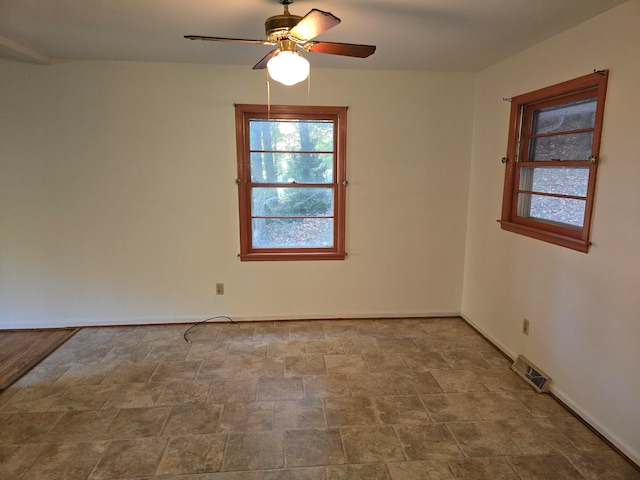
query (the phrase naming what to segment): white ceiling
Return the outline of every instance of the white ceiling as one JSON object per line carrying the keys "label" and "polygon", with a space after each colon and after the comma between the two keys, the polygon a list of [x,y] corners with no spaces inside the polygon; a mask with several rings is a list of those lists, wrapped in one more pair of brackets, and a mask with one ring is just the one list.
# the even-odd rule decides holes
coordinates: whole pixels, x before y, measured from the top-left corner
{"label": "white ceiling", "polygon": [[[37,63],[72,59],[147,61],[243,65],[251,67],[271,50],[271,46],[191,41],[182,38],[186,34],[256,39],[264,39],[264,19],[283,12],[277,0],[0,0],[0,57]],[[329,11],[341,19],[341,24],[316,38],[327,41],[378,45],[376,53],[366,60],[311,53],[305,55],[315,67],[442,71],[477,71],[622,3],[627,0],[297,0],[290,8],[291,13],[303,16],[312,8]]]}

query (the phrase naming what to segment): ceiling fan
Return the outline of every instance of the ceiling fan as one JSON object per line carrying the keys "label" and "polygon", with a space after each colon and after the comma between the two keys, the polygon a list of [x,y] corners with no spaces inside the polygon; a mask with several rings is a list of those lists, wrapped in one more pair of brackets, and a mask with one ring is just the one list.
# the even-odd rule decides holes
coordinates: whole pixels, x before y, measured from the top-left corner
{"label": "ceiling fan", "polygon": [[246,43],[262,45],[277,45],[277,48],[271,51],[252,68],[255,69],[268,69],[270,77],[286,85],[293,85],[307,78],[309,71],[309,62],[299,54],[298,49],[309,52],[362,58],[366,58],[375,52],[376,46],[369,45],[315,41],[314,38],[339,24],[341,20],[329,12],[313,9],[303,17],[290,14],[289,7],[295,0],[278,0],[284,7],[284,14],[270,17],[265,21],[266,40],[257,40],[204,36],[186,35],[185,39],[196,40]]}

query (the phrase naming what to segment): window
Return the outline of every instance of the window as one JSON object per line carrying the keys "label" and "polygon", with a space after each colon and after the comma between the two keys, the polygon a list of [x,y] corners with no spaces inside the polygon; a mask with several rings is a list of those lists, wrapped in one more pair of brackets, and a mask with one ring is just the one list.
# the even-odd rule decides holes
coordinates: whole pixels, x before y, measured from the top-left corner
{"label": "window", "polygon": [[512,98],[501,224],[503,229],[587,253],[590,244],[589,235],[594,200],[596,173],[599,155],[602,123],[608,71],[600,71],[592,74]]}
{"label": "window", "polygon": [[314,107],[284,106],[236,105],[236,131],[239,189],[239,203],[241,260],[340,260],[345,258],[346,128],[346,107]]}

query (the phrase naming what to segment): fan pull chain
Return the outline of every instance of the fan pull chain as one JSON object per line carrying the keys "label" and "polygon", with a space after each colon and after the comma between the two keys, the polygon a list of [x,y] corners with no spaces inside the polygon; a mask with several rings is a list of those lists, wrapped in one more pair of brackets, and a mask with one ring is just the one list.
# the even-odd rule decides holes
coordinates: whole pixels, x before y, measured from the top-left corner
{"label": "fan pull chain", "polygon": [[265,69],[267,81],[266,79],[267,91],[267,108],[268,118],[266,119],[270,120],[270,111],[271,101],[270,86],[269,75],[267,69],[266,71]]}
{"label": "fan pull chain", "polygon": [[309,74],[307,78],[308,82],[308,90],[307,95],[308,93],[308,98],[310,98],[311,86],[311,71],[309,71]]}

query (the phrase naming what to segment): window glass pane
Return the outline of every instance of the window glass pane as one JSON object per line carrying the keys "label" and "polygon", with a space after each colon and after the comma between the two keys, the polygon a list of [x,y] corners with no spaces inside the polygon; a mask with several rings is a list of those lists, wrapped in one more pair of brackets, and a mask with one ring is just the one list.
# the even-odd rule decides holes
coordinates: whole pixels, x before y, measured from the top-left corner
{"label": "window glass pane", "polygon": [[257,183],[290,183],[294,181],[298,183],[333,183],[333,164],[334,158],[333,154],[310,153],[287,153],[251,152],[251,181]]}
{"label": "window glass pane", "polygon": [[589,167],[523,167],[520,172],[520,190],[524,190],[537,192],[586,197],[589,175]]}
{"label": "window glass pane", "polygon": [[592,154],[593,131],[574,134],[556,135],[531,139],[530,156],[529,161],[571,160],[587,160]]}
{"label": "window glass pane", "polygon": [[531,194],[519,194],[518,199],[518,216],[526,218],[533,218],[578,227],[583,227],[586,201],[582,200],[570,199]]}
{"label": "window glass pane", "polygon": [[333,247],[333,219],[319,218],[289,218],[285,219],[277,218],[256,218],[252,219],[253,247],[260,248],[295,247],[306,248],[328,248]]}
{"label": "window glass pane", "polygon": [[572,102],[555,105],[537,110],[533,113],[532,124],[532,134],[544,134],[583,129],[594,128],[597,102],[597,96]]}
{"label": "window glass pane", "polygon": [[252,189],[252,216],[333,216],[333,188],[310,188],[292,187],[272,188],[256,187]]}
{"label": "window glass pane", "polygon": [[255,119],[250,121],[250,149],[262,151],[296,151],[319,152],[333,152],[333,121],[329,120],[277,120]]}

